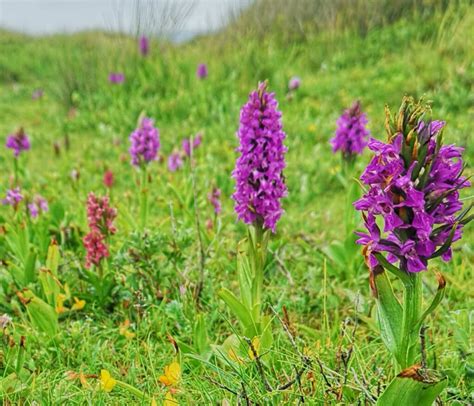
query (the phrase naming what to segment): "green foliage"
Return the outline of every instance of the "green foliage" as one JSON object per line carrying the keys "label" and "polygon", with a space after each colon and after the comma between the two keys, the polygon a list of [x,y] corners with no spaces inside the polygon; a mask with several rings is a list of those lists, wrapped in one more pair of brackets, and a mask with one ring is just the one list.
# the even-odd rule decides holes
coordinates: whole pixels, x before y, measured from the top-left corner
{"label": "green foliage", "polygon": [[[394,379],[382,395],[378,400],[377,405],[382,406],[394,406],[402,404],[415,404],[421,406],[432,406],[434,402],[439,395],[445,388],[448,380],[430,377],[426,378],[416,375],[419,371],[413,371],[415,375],[405,376],[399,376]],[[424,374],[434,374],[433,372],[425,371]]]}
{"label": "green foliage", "polygon": [[[337,156],[332,156],[328,142],[341,110],[359,97],[369,117],[372,136],[381,139],[384,132],[384,103],[396,104],[406,92],[433,100],[437,118],[447,120],[445,140],[466,147],[467,176],[472,175],[472,80],[473,10],[468,1],[434,2],[353,2],[354,8],[340,6],[347,2],[316,2],[279,17],[277,7],[241,20],[219,33],[176,46],[152,40],[150,56],[140,59],[134,38],[97,32],[40,38],[0,32],[0,133],[3,137],[23,125],[32,139],[32,148],[22,159],[18,174],[24,192],[46,196],[51,211],[24,227],[27,213],[0,206],[0,309],[13,317],[12,341],[1,333],[0,395],[5,403],[78,404],[136,404],[137,397],[125,390],[99,391],[96,378],[86,377],[86,387],[67,373],[97,375],[103,369],[162,403],[168,388],[158,382],[163,369],[175,357],[182,359],[182,377],[175,398],[182,404],[246,403],[261,404],[295,404],[303,397],[307,404],[352,404],[375,403],[385,388],[399,385],[384,343],[397,347],[396,328],[401,328],[398,286],[385,306],[393,316],[379,337],[375,301],[370,295],[367,273],[352,233],[361,221],[352,216],[351,203],[361,191],[352,179],[358,177],[370,155],[365,152],[348,174]],[[239,109],[252,87],[267,78],[280,103],[289,150],[285,174],[290,195],[283,202],[285,213],[269,243],[260,298],[252,301],[252,264],[236,243],[245,235],[245,227],[236,221],[231,196]],[[447,283],[443,299],[430,277],[424,279],[425,307],[438,306],[425,320],[427,367],[434,367],[450,380],[439,396],[444,403],[472,403],[473,378],[471,288],[474,251],[472,227],[465,227],[463,240],[456,243],[453,261],[447,265],[437,258],[432,267],[445,275]],[[102,278],[97,269],[85,270],[82,239],[86,230],[85,200],[89,191],[109,195],[113,206],[118,208],[117,233],[110,238],[110,258],[104,262]],[[150,163],[147,225],[138,233],[140,184],[127,156],[129,135],[142,111],[156,120],[162,144],[160,161]],[[195,151],[196,205],[201,221],[202,247],[198,239],[189,159],[181,170],[171,173],[166,169],[166,158],[181,147],[182,139],[202,130],[203,145]],[[0,153],[2,198],[12,179],[11,151],[1,148]],[[259,352],[270,390],[265,385],[247,341],[265,333],[270,339],[260,337]],[[222,190],[223,213],[216,216],[206,197],[214,185]],[[208,62],[210,77],[197,82],[194,71],[198,62]],[[125,84],[111,87],[106,78],[111,71],[124,71]],[[302,77],[302,88],[287,96],[287,83],[292,74]],[[107,168],[115,174],[115,186],[106,191],[102,177]],[[204,253],[204,285],[198,287],[201,248]],[[82,310],[71,310],[74,297],[86,301]],[[377,281],[379,291],[389,290],[387,275]],[[56,309],[60,295],[70,309],[60,313]],[[32,90],[44,88],[43,99],[31,100]],[[26,337],[25,352],[19,356],[20,337]],[[413,356],[419,359],[419,340],[414,339]],[[472,201],[472,192],[462,192],[466,203]],[[408,389],[416,390],[421,384],[411,382]],[[48,248],[54,238],[57,249]],[[282,322],[268,309],[270,304]]]}

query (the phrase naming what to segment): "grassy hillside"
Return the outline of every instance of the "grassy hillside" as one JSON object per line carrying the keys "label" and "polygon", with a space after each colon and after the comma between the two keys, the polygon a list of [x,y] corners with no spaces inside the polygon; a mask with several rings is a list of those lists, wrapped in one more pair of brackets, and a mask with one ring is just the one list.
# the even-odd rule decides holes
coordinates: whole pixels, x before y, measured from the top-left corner
{"label": "grassy hillside", "polygon": [[[249,16],[223,32],[178,46],[152,40],[150,56],[140,56],[134,38],[97,32],[36,38],[0,31],[0,139],[23,126],[32,139],[32,149],[21,157],[23,189],[47,197],[51,210],[41,222],[60,245],[59,281],[68,286],[72,296],[87,301],[83,310],[61,313],[58,336],[50,341],[32,325],[16,293],[19,288],[11,277],[13,259],[7,242],[8,232],[0,232],[0,312],[13,316],[12,337],[26,336],[25,359],[28,377],[12,391],[3,380],[2,399],[13,404],[140,404],[140,400],[126,389],[118,388],[109,393],[96,389],[96,379],[91,376],[83,384],[71,373],[98,374],[102,369],[162,402],[167,388],[158,380],[175,356],[174,340],[181,344],[182,378],[174,398],[184,404],[235,404],[243,386],[251,404],[296,404],[303,394],[307,404],[372,404],[392,377],[391,360],[378,335],[366,269],[356,247],[345,265],[335,262],[327,250],[331,243],[348,238],[344,218],[353,213],[343,184],[360,175],[370,156],[367,150],[344,179],[339,155],[332,155],[329,140],[334,134],[336,119],[353,100],[361,99],[373,137],[384,140],[384,104],[396,110],[405,94],[432,100],[433,118],[446,120],[445,141],[465,147],[466,174],[472,175],[474,158],[473,93],[474,8],[467,2],[453,2],[446,6],[370,24],[319,26],[304,20],[302,33],[283,35],[279,24],[262,34]],[[236,260],[237,242],[246,236],[245,226],[236,220],[231,195],[235,184],[230,177],[235,161],[240,108],[258,81],[266,79],[279,100],[288,146],[286,177],[289,193],[284,202],[285,212],[272,239],[265,274],[264,302],[281,316],[286,313],[299,349],[313,360],[300,382],[281,392],[267,392],[257,369],[245,363],[226,364],[212,357],[202,362],[182,354],[186,345],[196,347],[194,330],[197,318],[203,317],[210,346],[220,345],[236,328],[236,321],[216,294],[222,286],[237,292]],[[447,281],[447,296],[427,325],[427,363],[449,377],[449,384],[440,401],[450,405],[473,403],[472,312],[473,299],[474,229],[466,226],[463,240],[455,244],[454,260],[448,264],[436,259],[430,269],[442,271]],[[116,283],[108,301],[100,304],[83,275],[84,251],[81,240],[87,229],[85,201],[90,190],[104,195],[103,174],[110,169],[116,177],[110,200],[118,210],[117,233],[111,239],[109,268]],[[136,231],[139,189],[137,172],[129,165],[128,138],[142,113],[154,118],[160,131],[162,159],[150,166],[150,212],[145,236]],[[271,364],[266,375],[272,386],[283,385],[294,373],[293,366],[301,362],[281,323],[275,319]],[[201,132],[204,142],[195,152],[194,170],[189,161],[177,172],[168,171],[166,161],[171,151],[181,148],[182,138]],[[3,197],[13,176],[11,150],[0,149],[0,193]],[[200,244],[195,224],[198,217],[205,259],[204,282],[198,305],[194,296],[200,277]],[[216,217],[206,195],[216,186],[222,190],[223,213]],[[294,74],[303,80],[300,89],[288,96],[287,83]],[[208,63],[209,77],[198,81],[194,70],[200,62]],[[110,72],[124,72],[125,83],[112,86],[107,79]],[[0,223],[10,223],[10,207],[0,207]],[[466,205],[472,202],[472,189],[463,191]],[[12,359],[3,349],[0,368]],[[33,101],[34,89],[44,89],[44,96]],[[427,289],[435,289],[435,277],[429,275]]]}

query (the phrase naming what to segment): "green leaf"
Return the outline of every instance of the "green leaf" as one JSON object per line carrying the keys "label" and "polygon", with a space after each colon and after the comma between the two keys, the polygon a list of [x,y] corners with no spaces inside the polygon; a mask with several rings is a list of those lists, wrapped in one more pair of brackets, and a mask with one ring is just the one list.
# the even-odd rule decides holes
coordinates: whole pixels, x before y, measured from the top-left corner
{"label": "green leaf", "polygon": [[23,383],[16,373],[12,373],[8,375],[0,378],[0,398],[3,398],[5,396],[10,396],[16,393],[18,393],[28,388],[28,385]]}
{"label": "green leaf", "polygon": [[54,308],[36,296],[31,291],[26,289],[21,292],[16,293],[25,306],[32,325],[39,330],[47,334],[51,339],[55,336],[58,330],[58,316]]}
{"label": "green leaf", "polygon": [[49,305],[56,309],[56,304],[57,298],[60,292],[61,285],[59,281],[48,268],[41,268],[39,272],[39,279],[41,283],[43,290],[44,295]]}
{"label": "green leaf", "polygon": [[205,320],[201,313],[196,318],[194,329],[194,342],[193,344],[197,350],[197,352],[201,354],[210,349]]}
{"label": "green leaf", "polygon": [[60,202],[56,202],[51,205],[50,206],[50,211],[52,223],[54,226],[59,227],[65,216],[65,210],[63,204]]}
{"label": "green leaf", "polygon": [[37,253],[32,250],[31,250],[26,261],[24,269],[24,279],[25,285],[35,282],[36,278],[36,263]]}
{"label": "green leaf", "polygon": [[374,281],[377,298],[377,317],[379,324],[381,337],[388,350],[398,359],[401,348],[400,348],[402,340],[401,333],[403,330],[403,312],[400,304],[393,291],[390,281],[386,272],[382,271],[381,273],[374,275]]}
{"label": "green leaf", "polygon": [[392,381],[378,400],[377,403],[378,406],[399,406],[404,405],[431,406],[437,397],[445,388],[447,384],[447,378],[440,379],[436,377],[434,371],[426,372],[422,375],[420,373],[420,367],[415,365],[404,370]]}
{"label": "green leaf", "polygon": [[58,273],[57,273],[59,265],[60,255],[59,248],[56,242],[54,241],[53,240],[48,249],[48,251],[46,263],[46,267],[50,270],[53,275],[57,277]]}
{"label": "green leaf", "polygon": [[437,292],[430,305],[425,311],[415,326],[415,330],[418,332],[422,324],[428,315],[430,315],[439,305],[444,297],[446,284],[444,277],[439,273],[437,271],[436,275],[438,279],[438,287]]}
{"label": "green leaf", "polygon": [[345,247],[343,243],[339,241],[333,241],[328,247],[324,247],[323,250],[324,253],[329,259],[340,267],[344,267],[347,263],[346,252]]}
{"label": "green leaf", "polygon": [[241,241],[238,245],[237,264],[237,270],[239,281],[240,294],[242,302],[246,307],[250,308],[252,303],[252,274],[251,267],[248,256],[246,251],[248,247],[248,240],[246,239]]}
{"label": "green leaf", "polygon": [[273,343],[272,324],[272,318],[268,315],[262,316],[262,333],[260,337],[260,343],[259,354],[266,354],[270,349]]}
{"label": "green leaf", "polygon": [[256,330],[254,321],[250,310],[243,305],[232,292],[225,288],[222,288],[218,294],[221,298],[225,302],[232,312],[239,320],[242,325],[244,330]]}

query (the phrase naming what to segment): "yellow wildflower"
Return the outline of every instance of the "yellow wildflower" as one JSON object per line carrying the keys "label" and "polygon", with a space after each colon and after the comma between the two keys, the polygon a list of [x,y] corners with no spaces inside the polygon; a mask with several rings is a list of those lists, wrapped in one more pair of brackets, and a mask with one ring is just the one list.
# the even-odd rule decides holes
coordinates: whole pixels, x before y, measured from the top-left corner
{"label": "yellow wildflower", "polygon": [[166,366],[165,367],[164,371],[164,375],[160,376],[159,381],[165,385],[168,386],[173,386],[177,385],[180,379],[181,375],[181,371],[180,364],[175,361],[170,364]]}
{"label": "yellow wildflower", "polygon": [[59,314],[63,313],[68,309],[64,306],[64,302],[66,299],[66,295],[61,293],[57,295],[56,302],[56,312]]}
{"label": "yellow wildflower", "polygon": [[122,323],[120,324],[119,329],[119,334],[123,336],[128,339],[132,339],[135,335],[135,333],[134,333],[129,330],[130,324],[130,323],[129,319],[127,319]]}
{"label": "yellow wildflower", "polygon": [[100,375],[100,388],[106,392],[111,392],[117,383],[117,382],[111,375],[108,370],[102,369]]}
{"label": "yellow wildflower", "polygon": [[71,310],[82,310],[84,307],[86,303],[86,301],[85,300],[81,300],[76,297],[74,297],[74,303],[71,308]]}

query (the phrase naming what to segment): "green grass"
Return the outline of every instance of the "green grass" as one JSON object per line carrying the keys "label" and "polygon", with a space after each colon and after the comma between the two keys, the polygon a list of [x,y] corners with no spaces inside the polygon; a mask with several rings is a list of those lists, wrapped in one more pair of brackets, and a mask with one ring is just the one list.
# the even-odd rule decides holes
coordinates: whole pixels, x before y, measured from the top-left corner
{"label": "green grass", "polygon": [[[87,303],[84,309],[61,316],[59,336],[52,340],[33,328],[15,293],[18,289],[9,275],[11,259],[4,236],[0,236],[0,310],[13,316],[13,337],[26,336],[26,363],[29,381],[18,393],[3,394],[3,400],[18,404],[140,404],[140,400],[117,386],[110,394],[96,389],[96,379],[89,378],[90,389],[66,377],[67,370],[97,375],[102,368],[161,402],[167,389],[157,380],[176,354],[170,338],[193,346],[193,327],[198,313],[205,318],[210,344],[221,344],[236,328],[236,322],[216,293],[223,286],[237,293],[236,247],[247,231],[233,213],[231,172],[234,165],[239,109],[259,80],[268,79],[280,102],[288,146],[286,177],[290,195],[284,201],[285,213],[270,244],[271,253],[265,273],[265,303],[282,317],[286,307],[299,350],[308,353],[313,361],[310,370],[302,376],[301,389],[295,384],[285,391],[268,393],[253,362],[227,365],[213,357],[204,364],[183,356],[183,375],[175,398],[182,404],[236,404],[237,397],[214,382],[240,393],[243,385],[253,404],[296,404],[302,392],[308,404],[369,404],[393,377],[392,362],[378,335],[366,268],[341,269],[323,254],[330,242],[344,239],[345,192],[337,176],[341,170],[339,157],[331,154],[329,143],[340,111],[359,97],[368,115],[373,136],[384,139],[384,104],[397,108],[405,93],[433,101],[433,117],[446,120],[445,141],[465,146],[466,173],[473,175],[472,85],[474,70],[472,62],[474,10],[461,5],[425,18],[419,16],[370,30],[364,37],[348,31],[311,33],[304,41],[280,41],[277,35],[260,39],[228,34],[202,38],[181,46],[153,43],[150,58],[139,58],[133,39],[97,33],[35,38],[0,32],[0,134],[4,137],[22,125],[32,139],[32,149],[22,157],[23,189],[46,196],[55,210],[65,210],[63,222],[50,230],[59,239],[62,257],[58,279]],[[470,340],[473,302],[474,229],[468,226],[450,264],[434,261],[426,277],[428,289],[435,289],[433,270],[441,270],[448,281],[446,298],[428,322],[427,345],[429,365],[449,376],[448,388],[441,396],[443,403],[468,404],[474,401],[472,344]],[[199,259],[190,163],[176,173],[167,172],[166,160],[151,164],[151,206],[146,240],[135,234],[133,220],[138,214],[138,176],[128,162],[128,136],[142,111],[155,119],[160,131],[163,157],[181,146],[181,139],[202,130],[205,138],[195,157],[199,215],[206,258],[205,279],[199,308],[192,295],[199,277]],[[116,180],[110,200],[118,208],[117,233],[112,239],[110,267],[117,283],[108,306],[99,306],[81,274],[84,255],[81,240],[87,229],[85,203],[87,192],[106,193],[101,180],[105,169],[113,170]],[[275,339],[266,369],[269,382],[276,387],[290,379],[301,362],[278,319],[273,324]],[[215,219],[207,195],[215,184],[222,189],[223,212],[212,231],[203,226],[207,219]],[[12,170],[11,151],[0,150],[2,196],[7,188]],[[302,77],[302,86],[291,100],[286,98],[286,85],[292,74]],[[109,71],[125,71],[126,81],[122,86],[110,86],[107,79]],[[210,75],[205,81],[196,81],[195,68],[199,62],[208,62]],[[134,337],[129,340],[120,334],[119,324],[129,318]],[[370,157],[368,151],[357,162],[353,176],[358,176]],[[11,222],[10,208],[1,207],[0,223]],[[34,88],[43,88],[46,96],[35,101],[30,98]],[[0,352],[0,370],[12,358]],[[81,173],[78,182],[72,182],[70,174],[75,169]],[[65,131],[72,145],[68,152],[63,145]],[[75,108],[75,118],[66,118],[70,108]],[[472,202],[472,189],[462,195]],[[131,249],[142,255],[134,262]],[[59,144],[59,154],[54,154],[54,142]],[[53,213],[40,220],[47,224]]]}

